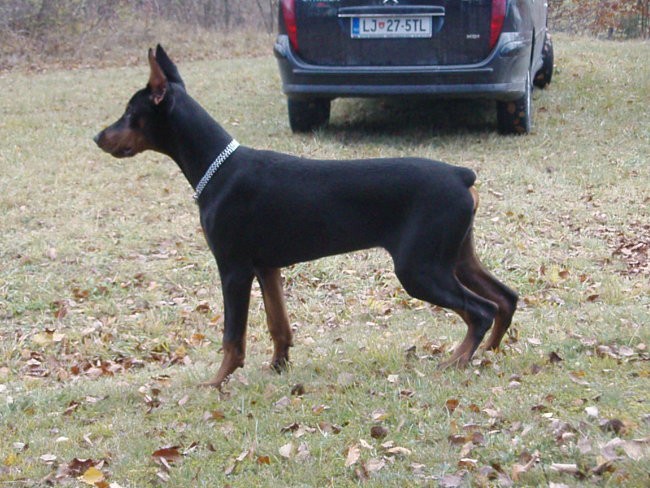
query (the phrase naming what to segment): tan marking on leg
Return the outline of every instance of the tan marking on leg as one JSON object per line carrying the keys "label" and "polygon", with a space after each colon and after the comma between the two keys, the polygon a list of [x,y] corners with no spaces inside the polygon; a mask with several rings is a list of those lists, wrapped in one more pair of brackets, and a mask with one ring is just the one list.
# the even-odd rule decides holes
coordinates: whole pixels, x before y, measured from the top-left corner
{"label": "tan marking on leg", "polygon": [[461,246],[458,263],[456,267],[456,275],[462,284],[477,294],[497,305],[497,310],[491,333],[485,344],[480,347],[483,349],[497,349],[502,339],[509,327],[516,309],[517,297],[516,293],[499,281],[483,267],[475,253],[473,239],[473,233],[471,229]]}
{"label": "tan marking on leg", "polygon": [[473,199],[474,203],[473,209],[474,213],[476,213],[479,205],[479,196],[478,192],[474,186],[469,187],[469,191]]}
{"label": "tan marking on leg", "polygon": [[469,363],[473,355],[479,344],[474,332],[475,327],[466,313],[461,310],[453,310],[466,322],[468,329],[465,337],[461,344],[456,348],[449,359],[442,362],[438,365],[438,369],[445,369],[450,367],[465,368]]}
{"label": "tan marking on leg", "polygon": [[231,374],[238,368],[244,366],[245,352],[245,344],[228,343],[224,341],[223,346],[223,357],[221,365],[216,375],[211,380],[201,383],[201,386],[221,388],[225,383]]}
{"label": "tan marking on leg", "polygon": [[289,362],[289,357],[288,353],[289,349],[293,344],[292,339],[292,334],[289,322],[284,295],[280,270],[277,268],[267,268],[258,270],[258,274],[262,287],[263,298],[266,314],[268,328],[274,344],[274,352],[271,364],[274,369],[279,370],[284,369]]}

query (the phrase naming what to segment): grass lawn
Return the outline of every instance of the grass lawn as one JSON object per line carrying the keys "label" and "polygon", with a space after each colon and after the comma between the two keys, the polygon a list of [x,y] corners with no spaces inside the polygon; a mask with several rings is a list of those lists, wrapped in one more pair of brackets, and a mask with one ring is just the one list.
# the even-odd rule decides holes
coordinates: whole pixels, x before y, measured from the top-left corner
{"label": "grass lawn", "polygon": [[[502,353],[479,355],[470,369],[438,372],[436,366],[464,336],[465,326],[456,316],[410,298],[399,285],[383,250],[371,250],[294,266],[284,271],[286,297],[295,334],[291,371],[279,376],[268,370],[271,349],[259,288],[254,287],[249,322],[247,365],[231,379],[224,394],[196,387],[215,373],[219,365],[223,309],[216,266],[202,237],[190,187],[172,160],[150,152],[127,160],[115,160],[96,149],[91,136],[120,115],[130,95],[147,82],[146,45],[138,67],[0,73],[0,393],[0,487],[51,485],[117,487],[176,486],[592,486],[644,487],[650,483],[650,210],[650,107],[649,42],[606,42],[558,35],[555,40],[557,73],[549,89],[535,92],[535,132],[527,137],[499,137],[493,103],[396,100],[336,100],[330,127],[312,135],[291,135],[273,56],[178,63],[190,92],[242,144],[320,158],[345,158],[419,155],[470,167],[478,173],[481,204],[476,223],[477,250],[486,266],[521,295],[520,307]],[[168,44],[172,58],[181,56]]]}

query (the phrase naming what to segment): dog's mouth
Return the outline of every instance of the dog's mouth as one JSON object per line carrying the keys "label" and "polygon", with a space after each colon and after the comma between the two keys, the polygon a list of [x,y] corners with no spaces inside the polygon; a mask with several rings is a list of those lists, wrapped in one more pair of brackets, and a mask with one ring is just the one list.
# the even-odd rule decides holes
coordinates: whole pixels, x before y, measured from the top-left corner
{"label": "dog's mouth", "polygon": [[133,156],[139,152],[130,144],[125,145],[120,143],[127,142],[125,141],[118,141],[106,136],[104,131],[102,131],[93,138],[94,141],[100,149],[116,158],[127,158]]}
{"label": "dog's mouth", "polygon": [[135,155],[135,152],[132,148],[129,147],[125,148],[120,148],[116,150],[108,152],[113,156],[117,158],[127,158],[132,156]]}

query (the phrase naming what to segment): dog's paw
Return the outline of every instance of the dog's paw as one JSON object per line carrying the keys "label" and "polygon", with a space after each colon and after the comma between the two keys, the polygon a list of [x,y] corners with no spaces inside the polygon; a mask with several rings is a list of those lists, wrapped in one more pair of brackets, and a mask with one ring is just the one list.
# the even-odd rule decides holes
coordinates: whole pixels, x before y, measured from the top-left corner
{"label": "dog's paw", "polygon": [[208,381],[202,382],[197,385],[201,388],[212,388],[216,389],[221,392],[223,392],[223,388],[229,381],[232,375],[229,375],[224,378],[216,377]]}
{"label": "dog's paw", "polygon": [[290,362],[288,358],[278,358],[280,359],[275,359],[271,362],[270,366],[273,371],[279,374],[280,374],[285,371],[290,367]]}

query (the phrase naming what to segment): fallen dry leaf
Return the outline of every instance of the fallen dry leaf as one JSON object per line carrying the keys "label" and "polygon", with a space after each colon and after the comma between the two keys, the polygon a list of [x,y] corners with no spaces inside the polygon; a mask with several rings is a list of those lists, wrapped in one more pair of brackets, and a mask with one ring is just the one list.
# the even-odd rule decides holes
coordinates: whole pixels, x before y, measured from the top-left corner
{"label": "fallen dry leaf", "polygon": [[412,451],[406,448],[398,446],[396,446],[386,450],[386,453],[390,455],[403,456],[410,456],[412,453]]}
{"label": "fallen dry leaf", "polygon": [[511,477],[514,482],[519,481],[522,474],[527,473],[539,460],[541,456],[539,452],[535,451],[532,455],[530,454],[520,456],[520,460],[524,464],[514,464],[512,468],[512,475]]}
{"label": "fallen dry leaf", "polygon": [[576,475],[580,473],[578,466],[575,464],[551,463],[551,470],[561,473],[566,474]]}
{"label": "fallen dry leaf", "polygon": [[465,469],[466,469],[470,471],[476,470],[478,466],[478,460],[469,458],[461,458],[458,462],[458,468]]}
{"label": "fallen dry leaf", "polygon": [[361,452],[358,445],[354,445],[349,447],[347,454],[345,463],[345,467],[347,468],[357,463],[360,457]]}
{"label": "fallen dry leaf", "polygon": [[458,399],[453,398],[451,399],[446,400],[445,404],[445,408],[446,408],[449,414],[452,414],[456,409],[459,405],[459,403],[460,403]]}
{"label": "fallen dry leaf", "polygon": [[622,447],[627,456],[635,461],[639,461],[644,458],[650,458],[650,437],[639,439],[634,439],[630,441],[625,441]]}
{"label": "fallen dry leaf", "polygon": [[47,464],[51,464],[55,462],[57,460],[57,456],[53,454],[44,454],[39,457],[39,459]]}
{"label": "fallen dry leaf", "polygon": [[366,463],[365,464],[366,470],[371,473],[374,473],[379,471],[384,468],[386,464],[386,460],[382,458],[372,458]]}
{"label": "fallen dry leaf", "polygon": [[155,451],[151,454],[155,463],[161,464],[167,468],[169,468],[169,465],[179,461],[183,458],[179,450],[181,446],[170,446],[168,447],[164,447]]}
{"label": "fallen dry leaf", "polygon": [[257,459],[257,463],[259,464],[270,465],[271,461],[269,456],[267,455],[263,456],[258,456]]}
{"label": "fallen dry leaf", "polygon": [[93,466],[89,467],[78,479],[82,482],[88,485],[95,486],[100,482],[104,481],[105,477],[103,473],[100,470]]}
{"label": "fallen dry leaf", "polygon": [[371,429],[370,433],[372,438],[377,439],[382,439],[386,437],[388,433],[388,431],[385,427],[381,426],[373,426]]}
{"label": "fallen dry leaf", "polygon": [[301,443],[298,447],[298,449],[296,455],[296,460],[300,461],[304,461],[310,459],[311,455],[308,444],[305,442],[301,442]]}
{"label": "fallen dry leaf", "polygon": [[292,442],[290,442],[280,447],[278,451],[280,455],[281,456],[286,459],[291,459],[292,455],[293,457],[294,446]]}

